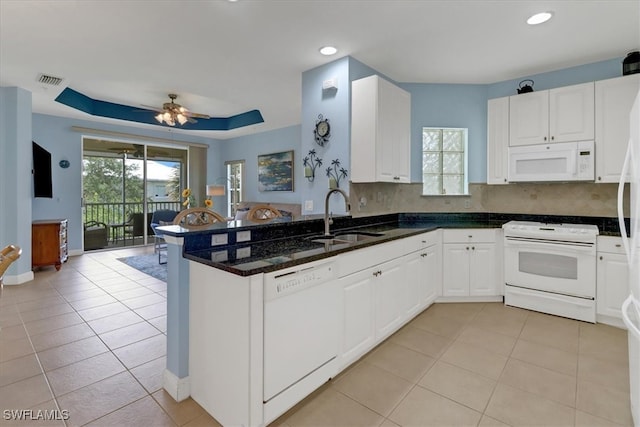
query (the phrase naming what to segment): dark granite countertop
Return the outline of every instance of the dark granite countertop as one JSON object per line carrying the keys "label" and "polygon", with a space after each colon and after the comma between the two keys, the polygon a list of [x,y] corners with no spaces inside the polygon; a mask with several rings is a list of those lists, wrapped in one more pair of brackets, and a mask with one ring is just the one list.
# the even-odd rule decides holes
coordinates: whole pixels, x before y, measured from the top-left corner
{"label": "dark granite countertop", "polygon": [[[512,220],[523,220],[553,223],[587,223],[597,225],[601,235],[621,235],[613,218],[587,217],[568,217],[514,214],[460,213],[404,213],[355,218],[347,217],[335,218],[335,224],[331,227],[332,233],[355,231],[383,234],[360,242],[330,244],[314,242],[314,237],[322,237],[323,221],[317,219],[304,221],[278,222],[258,225],[233,221],[227,224],[218,224],[204,230],[190,230],[175,226],[162,227],[167,234],[185,238],[184,249],[184,257],[237,275],[246,276],[274,271],[333,256],[343,253],[426,232],[439,228],[499,228],[505,223]],[[211,234],[227,233],[229,244],[211,247]],[[236,233],[244,230],[251,230],[252,238],[250,242],[236,242]]]}
{"label": "dark granite countertop", "polygon": [[294,236],[267,241],[250,242],[220,247],[214,247],[193,251],[185,251],[184,258],[200,262],[242,276],[247,276],[259,273],[265,273],[337,255],[343,253],[418,234],[436,229],[436,226],[410,224],[406,227],[401,224],[384,224],[372,226],[366,226],[356,229],[348,229],[332,230],[336,234],[352,231],[379,234],[381,236],[370,236],[366,240],[352,243],[340,242],[332,244],[317,242],[313,240],[323,237],[321,233],[299,236]]}

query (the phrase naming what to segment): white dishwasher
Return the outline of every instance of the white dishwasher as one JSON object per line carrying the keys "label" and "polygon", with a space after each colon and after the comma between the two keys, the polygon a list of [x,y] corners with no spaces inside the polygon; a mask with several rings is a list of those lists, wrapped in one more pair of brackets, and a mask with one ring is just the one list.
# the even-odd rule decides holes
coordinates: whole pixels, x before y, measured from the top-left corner
{"label": "white dishwasher", "polygon": [[[264,286],[264,370],[263,397],[265,404],[280,394],[311,378],[320,384],[314,384],[313,389],[327,381],[323,373],[313,375],[317,371],[322,372],[322,368],[336,359],[339,346],[339,313],[340,296],[334,261],[329,259],[290,268],[265,275]],[[303,388],[308,388],[312,384],[305,384]]]}

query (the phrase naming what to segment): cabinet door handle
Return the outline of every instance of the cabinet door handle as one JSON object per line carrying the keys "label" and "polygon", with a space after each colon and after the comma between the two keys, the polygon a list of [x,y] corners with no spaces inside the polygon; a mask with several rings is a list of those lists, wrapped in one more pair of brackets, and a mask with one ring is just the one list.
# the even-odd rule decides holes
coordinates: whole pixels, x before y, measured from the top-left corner
{"label": "cabinet door handle", "polygon": [[598,176],[598,180],[601,181],[602,179],[602,177],[600,176]]}
{"label": "cabinet door handle", "polygon": [[599,259],[602,260],[603,260],[603,256],[600,256]]}
{"label": "cabinet door handle", "polygon": [[551,136],[551,137],[552,142],[555,138],[554,136]]}
{"label": "cabinet door handle", "polygon": [[615,244],[615,247],[620,248],[621,246],[621,244]]}
{"label": "cabinet door handle", "polygon": [[421,257],[425,257],[429,255],[427,253],[423,253],[422,252]]}
{"label": "cabinet door handle", "polygon": [[469,250],[469,247],[466,247],[466,250]]}
{"label": "cabinet door handle", "polygon": [[475,247],[472,247],[472,250],[475,250]]}
{"label": "cabinet door handle", "polygon": [[547,141],[547,137],[545,135],[544,140],[545,141]]}

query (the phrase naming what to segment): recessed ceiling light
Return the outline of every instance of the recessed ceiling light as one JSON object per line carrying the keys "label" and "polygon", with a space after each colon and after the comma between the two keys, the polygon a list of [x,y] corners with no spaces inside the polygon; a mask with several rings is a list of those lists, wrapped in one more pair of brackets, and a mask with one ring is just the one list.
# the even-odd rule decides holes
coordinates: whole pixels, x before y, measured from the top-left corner
{"label": "recessed ceiling light", "polygon": [[536,25],[541,24],[550,20],[552,16],[552,12],[541,12],[543,13],[538,13],[533,15],[526,20],[527,24],[532,25]]}
{"label": "recessed ceiling light", "polygon": [[333,55],[336,53],[337,53],[337,48],[336,48],[332,46],[327,46],[320,48],[320,50],[319,50],[322,55],[328,56]]}

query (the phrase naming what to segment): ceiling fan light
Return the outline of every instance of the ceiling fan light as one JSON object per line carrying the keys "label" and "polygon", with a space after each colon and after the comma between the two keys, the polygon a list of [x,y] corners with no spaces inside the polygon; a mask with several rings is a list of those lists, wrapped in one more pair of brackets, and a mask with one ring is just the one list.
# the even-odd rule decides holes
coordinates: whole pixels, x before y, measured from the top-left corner
{"label": "ceiling fan light", "polygon": [[176,116],[178,121],[180,125],[184,125],[187,121],[187,118],[181,113]]}
{"label": "ceiling fan light", "polygon": [[164,114],[160,113],[156,115],[155,118],[159,123],[163,123],[163,115]]}

